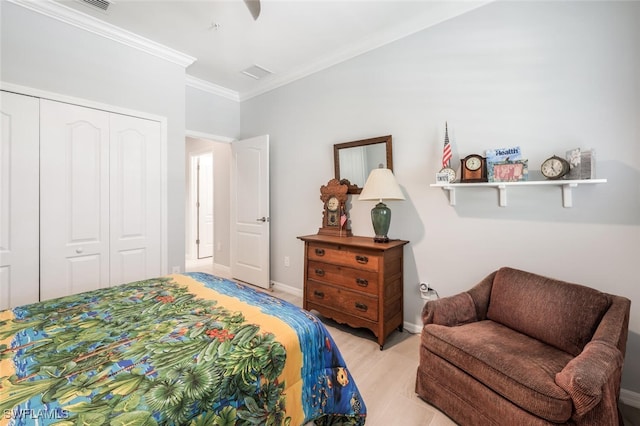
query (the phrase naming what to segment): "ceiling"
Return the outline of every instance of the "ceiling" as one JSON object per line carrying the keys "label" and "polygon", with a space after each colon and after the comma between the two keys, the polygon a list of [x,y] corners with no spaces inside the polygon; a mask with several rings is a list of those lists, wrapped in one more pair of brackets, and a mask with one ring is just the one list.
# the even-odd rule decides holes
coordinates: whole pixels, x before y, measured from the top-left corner
{"label": "ceiling", "polygon": [[[65,6],[195,58],[195,62],[187,68],[187,75],[227,91],[239,99],[251,97],[315,72],[483,5],[489,1],[435,0],[336,0],[261,0],[261,14],[255,22],[243,0],[113,0],[106,11],[88,5],[81,0],[56,0]],[[256,65],[272,73],[258,80],[248,76],[241,71]]]}

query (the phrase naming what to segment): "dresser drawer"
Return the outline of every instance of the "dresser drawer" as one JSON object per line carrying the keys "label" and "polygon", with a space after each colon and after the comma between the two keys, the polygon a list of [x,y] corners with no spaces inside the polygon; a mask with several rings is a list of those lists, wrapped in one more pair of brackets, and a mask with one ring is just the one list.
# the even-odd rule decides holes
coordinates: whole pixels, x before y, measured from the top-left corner
{"label": "dresser drawer", "polygon": [[380,262],[380,255],[376,251],[353,248],[346,246],[317,243],[308,244],[308,251],[307,256],[310,261],[318,261],[372,271],[378,271]]}
{"label": "dresser drawer", "polygon": [[363,270],[332,264],[314,261],[309,261],[307,266],[308,270],[308,279],[326,283],[332,283],[339,286],[367,293],[374,295],[378,295],[378,275],[376,272]]}
{"label": "dresser drawer", "polygon": [[307,299],[311,302],[344,312],[344,313],[374,321],[378,321],[378,299],[372,296],[347,290],[329,285],[326,285],[312,281],[307,281]]}

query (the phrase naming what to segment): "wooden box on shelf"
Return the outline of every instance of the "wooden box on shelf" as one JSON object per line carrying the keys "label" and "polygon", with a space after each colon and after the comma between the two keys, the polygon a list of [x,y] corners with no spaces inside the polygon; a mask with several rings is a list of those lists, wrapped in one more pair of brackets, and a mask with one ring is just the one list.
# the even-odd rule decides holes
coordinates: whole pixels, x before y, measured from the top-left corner
{"label": "wooden box on shelf", "polygon": [[311,235],[298,237],[305,242],[304,287],[303,309],[317,311],[322,315],[349,326],[367,328],[373,332],[382,351],[386,338],[396,329],[402,332],[403,320],[403,247],[409,241],[399,240],[392,240],[387,243],[375,243],[372,238],[354,236],[344,238],[322,235]]}

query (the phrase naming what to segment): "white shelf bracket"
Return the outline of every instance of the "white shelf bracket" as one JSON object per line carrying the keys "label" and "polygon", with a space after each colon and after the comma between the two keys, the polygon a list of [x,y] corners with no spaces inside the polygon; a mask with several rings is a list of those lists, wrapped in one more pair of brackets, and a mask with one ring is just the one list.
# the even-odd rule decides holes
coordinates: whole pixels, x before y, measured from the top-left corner
{"label": "white shelf bracket", "polygon": [[506,185],[498,185],[497,188],[499,192],[499,206],[502,207],[506,207],[507,205],[507,192]]}
{"label": "white shelf bracket", "polygon": [[571,208],[572,206],[572,188],[578,187],[578,183],[568,183],[562,185],[562,189],[563,207],[566,208]]}
{"label": "white shelf bracket", "polygon": [[456,204],[456,194],[455,187],[449,186],[445,186],[442,188],[448,192],[449,204],[451,206],[455,206]]}

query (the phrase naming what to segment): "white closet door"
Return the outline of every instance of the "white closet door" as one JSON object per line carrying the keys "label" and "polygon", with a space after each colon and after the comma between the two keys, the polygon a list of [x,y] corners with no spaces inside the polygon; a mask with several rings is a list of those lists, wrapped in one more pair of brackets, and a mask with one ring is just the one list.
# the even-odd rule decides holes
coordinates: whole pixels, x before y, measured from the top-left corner
{"label": "white closet door", "polygon": [[39,111],[39,99],[6,92],[0,92],[0,116],[1,122],[0,145],[0,309],[6,309],[39,301],[39,263],[38,240],[39,236],[38,209],[39,183],[38,179]]}
{"label": "white closet door", "polygon": [[116,114],[110,114],[110,167],[111,173],[110,184],[110,219],[111,223],[110,256],[111,284],[113,285],[155,277],[161,275],[161,163],[160,154],[161,130],[159,122]]}
{"label": "white closet door", "polygon": [[41,300],[107,287],[109,283],[109,116],[107,112],[41,99],[40,154],[41,161],[40,190],[41,255],[40,294]]}

